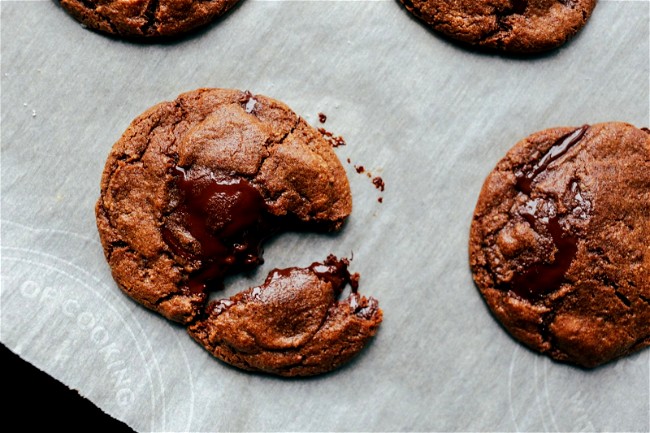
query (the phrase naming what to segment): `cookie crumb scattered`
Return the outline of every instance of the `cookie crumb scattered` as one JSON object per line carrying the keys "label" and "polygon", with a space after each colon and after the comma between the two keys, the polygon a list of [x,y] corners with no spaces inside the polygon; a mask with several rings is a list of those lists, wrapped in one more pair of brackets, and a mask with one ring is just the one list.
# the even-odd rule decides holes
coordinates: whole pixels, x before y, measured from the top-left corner
{"label": "cookie crumb scattered", "polygon": [[[382,178],[378,176],[374,177],[372,173],[366,169],[363,165],[359,165],[353,164],[355,171],[359,174],[365,174],[368,178],[372,180],[373,185],[379,190],[383,192],[385,189],[385,184]],[[383,197],[379,197],[378,200],[379,203],[383,203]],[[351,159],[347,157],[347,163],[351,165]]]}
{"label": "cookie crumb scattered", "polygon": [[319,121],[324,124],[326,122],[327,118],[327,117],[324,113],[320,112],[318,114]]}
{"label": "cookie crumb scattered", "polygon": [[346,145],[346,143],[342,136],[337,136],[321,127],[322,128],[318,128],[318,130],[322,135],[325,140],[333,147],[335,148],[341,146]]}
{"label": "cookie crumb scattered", "polygon": [[382,178],[378,176],[372,179],[372,183],[374,184],[376,188],[383,192],[385,189],[385,184]]}

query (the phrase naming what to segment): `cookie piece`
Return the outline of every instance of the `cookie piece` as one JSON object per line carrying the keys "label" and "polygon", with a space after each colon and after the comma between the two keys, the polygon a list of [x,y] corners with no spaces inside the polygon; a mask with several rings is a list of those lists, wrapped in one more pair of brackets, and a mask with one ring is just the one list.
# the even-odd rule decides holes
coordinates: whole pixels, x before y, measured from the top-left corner
{"label": "cookie piece", "polygon": [[579,128],[554,128],[535,133],[515,145],[499,163],[485,181],[474,213],[469,244],[471,268],[475,282],[493,314],[514,337],[533,349],[559,360],[590,368],[636,351],[650,344],[650,131],[622,123],[603,123]]}
{"label": "cookie piece", "polygon": [[179,96],[175,101],[158,104],[135,119],[110,152],[101,180],[101,194],[96,206],[96,218],[101,241],[115,281],[125,293],[145,306],[181,323],[190,323],[203,308],[208,290],[221,287],[222,279],[227,273],[250,269],[262,262],[262,242],[269,236],[280,231],[308,225],[311,229],[338,230],[351,212],[352,198],[345,171],[332,149],[319,133],[281,102],[259,95],[228,89],[199,89]]}
{"label": "cookie piece", "polygon": [[92,29],[113,35],[130,38],[155,38],[166,37],[184,33],[206,24],[224,13],[235,4],[238,0],[59,0],[62,7],[72,16],[86,26]]}
{"label": "cookie piece", "polygon": [[[189,326],[188,333],[216,357],[241,369],[271,373],[284,376],[305,376],[323,373],[336,368],[356,355],[375,334],[382,319],[382,312],[375,299],[362,297],[356,292],[357,278],[348,274],[348,260],[329,256],[324,263],[314,263],[307,268],[276,269],[270,272],[264,284],[247,290],[232,297],[211,303],[208,308],[208,317]],[[347,283],[351,283],[353,291],[345,300],[338,302],[337,298]]]}
{"label": "cookie piece", "polygon": [[512,53],[531,53],[545,51],[562,45],[584,26],[596,4],[596,0],[461,0],[454,1],[441,0],[400,0],[409,11],[436,30],[454,39],[470,44]]}

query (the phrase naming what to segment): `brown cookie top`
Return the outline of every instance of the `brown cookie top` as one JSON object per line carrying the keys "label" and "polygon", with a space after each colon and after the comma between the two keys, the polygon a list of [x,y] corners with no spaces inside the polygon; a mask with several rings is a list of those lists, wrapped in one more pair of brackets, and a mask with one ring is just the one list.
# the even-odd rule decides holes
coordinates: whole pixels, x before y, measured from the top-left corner
{"label": "brown cookie top", "polygon": [[[246,370],[266,372],[286,376],[302,376],[318,374],[334,369],[358,353],[376,332],[382,319],[382,313],[375,299],[362,297],[356,291],[357,276],[349,276],[347,260],[331,256],[323,263],[314,263],[308,268],[275,269],[271,271],[263,285],[249,289],[230,298],[217,301],[210,304],[207,317],[192,324],[188,329],[190,335],[216,357],[230,364]],[[353,292],[343,301],[336,301],[347,282],[352,284]]]}
{"label": "brown cookie top", "polygon": [[516,144],[500,162],[485,181],[475,211],[470,234],[470,263],[474,279],[493,314],[514,337],[530,347],[561,361],[593,367],[650,345],[650,131],[622,123],[603,123],[579,128],[554,128],[535,133]]}
{"label": "brown cookie top", "polygon": [[158,104],[136,118],[111,150],[102,176],[101,194],[96,206],[97,225],[106,256],[116,282],[130,297],[170,319],[183,323],[190,323],[202,309],[208,290],[220,287],[223,276],[228,273],[248,269],[261,263],[261,243],[271,234],[306,224],[319,229],[339,229],[352,210],[351,192],[344,169],[330,146],[319,133],[285,105],[273,99],[236,90],[218,89],[199,89],[179,96],[175,101]]}
{"label": "brown cookie top", "polygon": [[596,4],[596,0],[458,0],[454,1],[442,0],[400,0],[409,11],[438,31],[450,37],[466,43],[513,53],[529,53],[545,51],[560,46],[576,33],[584,26]]}
{"label": "brown cookie top", "polygon": [[238,0],[59,0],[61,6],[76,19],[91,29],[118,36],[136,38],[151,38],[171,36],[186,32],[206,24],[232,7]]}

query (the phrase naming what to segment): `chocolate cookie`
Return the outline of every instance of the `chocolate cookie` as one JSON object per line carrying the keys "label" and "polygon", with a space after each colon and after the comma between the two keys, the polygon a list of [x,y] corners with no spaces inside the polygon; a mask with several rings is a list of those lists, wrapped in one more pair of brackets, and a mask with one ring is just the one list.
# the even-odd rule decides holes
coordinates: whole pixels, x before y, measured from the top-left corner
{"label": "chocolate cookie", "polygon": [[117,36],[135,38],[151,38],[171,36],[186,32],[208,23],[218,16],[223,14],[235,4],[238,0],[59,0],[62,7],[76,19],[89,28]]}
{"label": "chocolate cookie", "polygon": [[409,11],[438,31],[454,39],[470,44],[513,53],[529,53],[545,51],[561,45],[580,30],[584,26],[596,4],[596,0],[460,0],[453,1],[443,0],[400,0]]}
{"label": "chocolate cookie", "polygon": [[[334,369],[359,352],[376,332],[383,316],[375,299],[362,297],[356,291],[356,278],[347,271],[348,261],[331,256],[323,263],[313,263],[309,268],[292,268],[272,271],[263,285],[249,289],[230,298],[217,301],[210,304],[207,317],[188,327],[189,334],[216,357],[242,369],[272,373],[284,376],[301,376],[318,374]],[[347,283],[351,283],[353,292],[341,303],[336,300]]]}
{"label": "chocolate cookie", "polygon": [[306,225],[319,230],[337,230],[351,212],[351,194],[345,171],[330,146],[319,133],[285,105],[270,98],[234,90],[216,89],[199,89],[179,96],[175,101],[158,104],[135,119],[114,146],[108,158],[101,181],[101,195],[96,206],[96,217],[101,241],[114,278],[123,291],[138,302],[172,320],[187,324],[195,319],[204,306],[207,291],[220,287],[225,274],[253,268],[262,262],[262,242],[273,233]]}
{"label": "chocolate cookie", "polygon": [[603,123],[579,128],[553,128],[536,133],[517,143],[499,163],[485,181],[475,211],[470,234],[470,263],[475,282],[494,315],[513,336],[531,348],[560,360],[586,367],[593,367],[650,345],[650,131],[622,123]]}

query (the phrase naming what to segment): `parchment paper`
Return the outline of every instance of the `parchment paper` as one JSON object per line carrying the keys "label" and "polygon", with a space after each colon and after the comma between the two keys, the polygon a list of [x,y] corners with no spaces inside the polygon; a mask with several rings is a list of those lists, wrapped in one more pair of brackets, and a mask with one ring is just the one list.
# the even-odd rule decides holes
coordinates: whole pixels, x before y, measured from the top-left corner
{"label": "parchment paper", "polygon": [[[524,59],[477,53],[444,40],[414,20],[396,1],[245,1],[209,28],[176,43],[140,46],[86,31],[53,1],[1,1],[2,250],[1,339],[10,349],[84,395],[108,413],[140,431],[230,430],[335,431],[423,430],[430,431],[650,431],[650,350],[591,371],[577,369],[532,353],[511,339],[492,318],[473,284],[468,267],[467,238],[473,209],[485,176],[517,140],[546,127],[618,120],[649,126],[649,3],[645,1],[600,1],[588,25],[570,44],[547,55]],[[229,280],[224,297],[261,282],[272,267],[305,266],[330,254],[353,256],[352,270],[361,273],[361,292],[379,298],[386,318],[374,342],[352,363],[334,373],[311,379],[289,380],[241,372],[215,360],[179,327],[129,300],[114,284],[98,241],[93,208],[106,155],[133,118],[150,106],[201,86],[246,89],[280,99],[316,126],[319,112],[327,114],[326,129],[344,136],[348,144],[336,150],[348,171],[355,201],[353,215],[339,236],[285,234],[266,246],[266,264],[254,275]],[[384,178],[387,190],[381,194],[365,175],[358,175],[346,159]]]}

